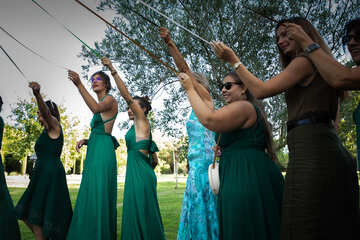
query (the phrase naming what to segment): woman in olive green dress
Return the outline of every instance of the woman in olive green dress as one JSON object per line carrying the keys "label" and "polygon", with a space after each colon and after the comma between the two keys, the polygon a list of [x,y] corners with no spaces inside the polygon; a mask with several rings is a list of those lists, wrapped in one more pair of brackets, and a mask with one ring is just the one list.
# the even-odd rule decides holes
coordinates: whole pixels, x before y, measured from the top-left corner
{"label": "woman in olive green dress", "polygon": [[103,58],[102,63],[109,68],[115,80],[121,95],[128,104],[128,113],[130,120],[134,120],[134,125],[130,128],[125,137],[127,146],[128,154],[124,192],[121,239],[126,240],[158,240],[165,239],[163,227],[158,203],[156,187],[157,183],[156,176],[153,169],[157,163],[156,153],[158,150],[155,144],[152,140],[151,129],[146,115],[152,109],[148,97],[131,97],[125,85],[116,71],[111,62],[108,58]]}
{"label": "woman in olive green dress", "polygon": [[[0,154],[0,214],[0,239],[7,239],[20,240],[20,235],[19,228],[17,220],[14,209],[13,202],[11,198],[7,187],[6,182],[4,171],[5,171],[2,162],[1,151]],[[4,121],[0,115],[0,150],[1,150],[3,134],[4,126]],[[3,101],[0,95],[0,112],[1,112]]]}
{"label": "woman in olive green dress", "polygon": [[220,185],[218,200],[218,210],[220,239],[227,239],[278,240],[280,236],[280,226],[281,206],[283,190],[283,177],[278,167],[275,163],[276,157],[274,152],[271,134],[259,104],[252,96],[236,74],[232,72],[225,76],[221,91],[227,105],[217,110],[210,109],[195,90],[190,77],[184,73],[179,74],[179,78],[187,94],[192,107],[199,121],[208,129],[221,134],[221,139],[219,145],[221,149],[221,154],[219,167]]}
{"label": "woman in olive green dress", "polygon": [[110,78],[102,71],[94,73],[91,78],[92,89],[96,94],[99,101],[97,102],[89,93],[81,82],[79,75],[73,71],[69,71],[68,76],[78,89],[82,97],[87,105],[94,114],[91,123],[91,131],[89,139],[84,139],[78,142],[76,147],[78,151],[83,145],[87,145],[87,151],[81,183],[75,206],[73,217],[67,238],[77,240],[84,239],[96,239],[116,240],[116,226],[117,176],[117,170],[115,150],[118,146],[116,139],[111,134],[112,130],[118,110],[118,104],[114,97],[108,94],[111,89]]}
{"label": "woman in olive green dress", "polygon": [[30,182],[26,190],[16,206],[16,211],[18,218],[24,221],[34,234],[36,240],[49,239],[65,239],[71,221],[72,211],[70,197],[67,185],[65,171],[60,158],[64,141],[64,137],[60,123],[60,117],[58,109],[55,103],[51,101],[44,102],[40,93],[40,86],[37,82],[32,82],[28,85],[32,89],[38,105],[38,120],[44,126],[44,130],[36,141],[35,148],[37,159]]}

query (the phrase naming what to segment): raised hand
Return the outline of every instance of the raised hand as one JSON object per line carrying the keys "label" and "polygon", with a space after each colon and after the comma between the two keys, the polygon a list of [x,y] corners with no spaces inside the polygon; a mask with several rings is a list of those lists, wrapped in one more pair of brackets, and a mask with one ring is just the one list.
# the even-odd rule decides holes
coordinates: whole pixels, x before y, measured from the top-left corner
{"label": "raised hand", "polygon": [[68,70],[68,79],[72,81],[73,82],[75,86],[79,86],[81,83],[81,81],[79,75],[75,72],[71,70]]}
{"label": "raised hand", "polygon": [[31,82],[30,81],[29,86],[32,90],[34,95],[39,94],[40,92],[40,88],[41,88],[39,84],[36,82]]}
{"label": "raised hand", "polygon": [[88,139],[83,139],[79,141],[78,141],[76,145],[76,151],[79,152],[80,152],[80,148],[84,145],[87,145],[88,143]]}
{"label": "raised hand", "polygon": [[217,56],[218,57],[224,61],[229,63],[233,65],[234,64],[239,61],[239,59],[231,48],[227,46],[222,42],[212,42],[212,45]]}
{"label": "raised hand", "polygon": [[109,68],[110,71],[111,69],[111,72],[114,68],[110,59],[106,57],[102,57],[104,58],[101,58],[101,61],[103,65]]}
{"label": "raised hand", "polygon": [[301,26],[293,23],[284,23],[283,25],[286,27],[287,35],[289,38],[293,39],[301,45],[301,47],[305,48],[312,43],[313,43],[313,41],[305,32]]}
{"label": "raised hand", "polygon": [[164,41],[166,43],[170,42],[171,39],[170,32],[167,28],[161,27],[159,29],[160,36]]}

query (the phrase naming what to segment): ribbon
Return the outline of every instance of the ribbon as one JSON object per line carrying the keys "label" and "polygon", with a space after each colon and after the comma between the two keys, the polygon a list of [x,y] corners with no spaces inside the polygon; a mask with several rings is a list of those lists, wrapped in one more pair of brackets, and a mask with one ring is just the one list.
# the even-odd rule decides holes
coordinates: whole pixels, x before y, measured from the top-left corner
{"label": "ribbon", "polygon": [[68,70],[68,68],[64,67],[53,62],[44,57],[33,50],[29,47],[24,44],[17,39],[11,34],[2,27],[0,25],[0,29],[10,37],[23,47],[32,53],[39,57],[46,62],[47,62],[59,68],[63,69]]}
{"label": "ribbon", "polygon": [[186,31],[197,38],[208,44],[212,46],[211,43],[198,35],[189,30],[185,27],[181,25],[172,19],[167,16],[156,9],[147,4],[140,0],[137,0],[137,2],[139,2],[143,5],[154,11],[168,20],[172,22],[178,26],[179,27]]}
{"label": "ribbon", "polygon": [[93,49],[82,40],[67,27],[62,23],[54,16],[44,8],[38,3],[34,0],[31,1],[38,6],[41,9],[48,15],[52,18],[60,25],[72,35],[77,39],[84,45],[96,56],[100,59],[101,58],[102,58],[101,54],[97,51]]}
{"label": "ribbon", "polygon": [[24,78],[28,83],[29,81],[23,72],[15,62],[6,51],[2,46],[1,44],[0,46],[1,50],[3,51],[8,58],[13,64]]}
{"label": "ribbon", "polygon": [[98,14],[92,10],[84,4],[78,0],[74,0],[89,11],[93,14],[99,18],[118,32],[122,35],[147,53],[153,58],[162,64],[170,70],[176,74],[178,74],[178,72],[172,67],[163,61],[153,53],[147,49],[139,43],[138,42],[131,38],[116,27]]}

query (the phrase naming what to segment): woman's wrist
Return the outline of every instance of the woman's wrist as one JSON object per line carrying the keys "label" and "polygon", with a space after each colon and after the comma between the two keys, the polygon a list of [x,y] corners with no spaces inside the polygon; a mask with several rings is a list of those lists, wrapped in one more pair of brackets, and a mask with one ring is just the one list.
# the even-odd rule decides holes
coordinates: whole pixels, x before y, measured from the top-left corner
{"label": "woman's wrist", "polygon": [[234,56],[229,62],[234,68],[234,65],[240,62],[241,63],[240,59],[236,56]]}
{"label": "woman's wrist", "polygon": [[312,44],[316,43],[309,38],[309,39],[304,38],[306,39],[304,39],[301,41],[299,43],[303,50],[307,49],[306,48]]}

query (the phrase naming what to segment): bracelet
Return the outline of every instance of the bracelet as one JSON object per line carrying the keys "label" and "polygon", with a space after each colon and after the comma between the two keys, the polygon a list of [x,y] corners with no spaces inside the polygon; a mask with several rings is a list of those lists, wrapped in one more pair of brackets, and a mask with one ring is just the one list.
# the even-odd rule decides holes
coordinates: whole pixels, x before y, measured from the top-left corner
{"label": "bracelet", "polygon": [[320,48],[320,47],[317,43],[313,43],[311,44],[304,49],[306,55],[308,55],[312,52]]}
{"label": "bracelet", "polygon": [[236,62],[233,66],[233,67],[236,71],[238,69],[241,64],[242,66],[242,62],[240,61]]}
{"label": "bracelet", "polygon": [[111,71],[111,75],[113,76],[117,74],[117,71]]}

